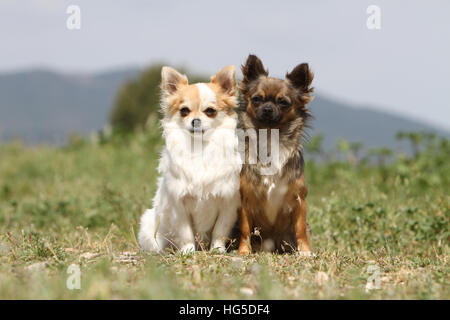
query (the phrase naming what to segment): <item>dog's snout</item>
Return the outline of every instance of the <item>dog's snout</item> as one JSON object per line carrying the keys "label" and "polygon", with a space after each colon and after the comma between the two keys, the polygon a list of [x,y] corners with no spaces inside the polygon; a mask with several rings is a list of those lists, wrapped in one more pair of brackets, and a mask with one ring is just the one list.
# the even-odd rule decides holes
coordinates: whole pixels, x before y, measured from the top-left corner
{"label": "dog's snout", "polygon": [[263,113],[266,114],[272,114],[273,112],[273,108],[270,106],[264,106],[263,109]]}
{"label": "dog's snout", "polygon": [[201,120],[197,118],[193,119],[191,123],[193,128],[200,128],[201,126]]}
{"label": "dog's snout", "polygon": [[280,117],[280,113],[276,106],[271,102],[268,102],[258,108],[257,113],[257,117],[260,121],[265,122],[271,122],[278,121]]}

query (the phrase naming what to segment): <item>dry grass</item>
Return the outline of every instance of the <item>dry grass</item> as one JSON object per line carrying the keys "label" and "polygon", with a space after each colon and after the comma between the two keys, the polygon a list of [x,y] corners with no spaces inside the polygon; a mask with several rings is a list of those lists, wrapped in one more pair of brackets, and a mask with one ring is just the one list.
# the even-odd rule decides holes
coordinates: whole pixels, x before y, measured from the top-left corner
{"label": "dry grass", "polygon": [[[366,166],[356,168],[348,164],[319,165],[309,162],[306,168],[310,186],[309,220],[313,233],[312,241],[316,255],[310,258],[294,255],[256,254],[243,258],[233,252],[226,254],[202,252],[184,256],[179,254],[147,255],[140,252],[136,240],[139,216],[150,204],[154,189],[156,158],[160,144],[159,133],[138,135],[126,143],[114,141],[99,145],[79,141],[66,148],[25,148],[18,144],[0,146],[0,288],[0,299],[187,299],[394,299],[449,299],[449,228],[450,198],[448,194],[448,181],[442,178],[433,185],[423,185],[421,172],[416,163],[401,163],[382,169]],[[81,269],[81,290],[69,290],[66,286],[68,268],[73,263]],[[379,268],[380,289],[365,290],[372,266]],[[444,163],[429,172],[428,177],[434,174],[441,177],[448,173],[448,165]]]}

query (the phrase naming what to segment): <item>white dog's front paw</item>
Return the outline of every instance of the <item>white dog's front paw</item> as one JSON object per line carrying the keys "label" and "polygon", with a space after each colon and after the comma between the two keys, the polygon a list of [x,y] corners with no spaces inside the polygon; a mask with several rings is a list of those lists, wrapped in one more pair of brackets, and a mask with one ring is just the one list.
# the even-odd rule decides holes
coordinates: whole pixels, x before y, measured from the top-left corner
{"label": "white dog's front paw", "polygon": [[217,252],[222,253],[226,252],[226,248],[224,242],[225,241],[220,240],[216,240],[214,241],[213,241],[210,247],[210,250],[213,251],[219,251]]}
{"label": "white dog's front paw", "polygon": [[195,244],[193,243],[188,243],[184,245],[180,248],[182,254],[189,254],[195,252]]}

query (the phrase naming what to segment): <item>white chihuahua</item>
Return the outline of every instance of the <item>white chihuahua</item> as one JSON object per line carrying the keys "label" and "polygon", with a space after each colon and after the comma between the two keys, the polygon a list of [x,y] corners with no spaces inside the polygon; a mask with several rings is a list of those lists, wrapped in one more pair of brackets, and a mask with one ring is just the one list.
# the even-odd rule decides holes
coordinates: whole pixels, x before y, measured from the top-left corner
{"label": "white chihuahua", "polygon": [[237,92],[234,66],[228,66],[212,77],[209,83],[188,84],[188,78],[169,67],[162,67],[162,100],[161,107],[163,115],[162,125],[165,142],[158,169],[161,175],[158,181],[158,189],[153,200],[153,209],[146,211],[142,217],[139,238],[140,245],[145,250],[158,252],[168,247],[179,249],[186,253],[196,250],[196,239],[203,243],[210,243],[210,249],[226,250],[225,243],[237,218],[237,210],[240,206],[239,185],[239,176],[241,168],[241,160],[238,150],[238,139],[236,134],[237,116],[233,109],[237,104]]}

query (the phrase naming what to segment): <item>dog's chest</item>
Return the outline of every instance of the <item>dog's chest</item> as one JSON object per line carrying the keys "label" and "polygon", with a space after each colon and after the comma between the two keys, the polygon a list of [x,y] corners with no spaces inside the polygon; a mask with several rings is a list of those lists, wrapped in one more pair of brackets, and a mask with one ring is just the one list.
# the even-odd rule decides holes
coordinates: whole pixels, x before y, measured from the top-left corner
{"label": "dog's chest", "polygon": [[266,204],[264,210],[265,215],[267,219],[272,225],[275,223],[278,213],[282,212],[285,205],[285,197],[288,191],[288,184],[286,179],[275,179],[263,178],[263,182],[266,187]]}
{"label": "dog's chest", "polygon": [[215,198],[200,200],[193,198],[188,197],[183,200],[183,204],[187,213],[190,217],[194,231],[200,233],[207,233],[212,229],[217,218],[218,213],[221,203],[221,199]]}

